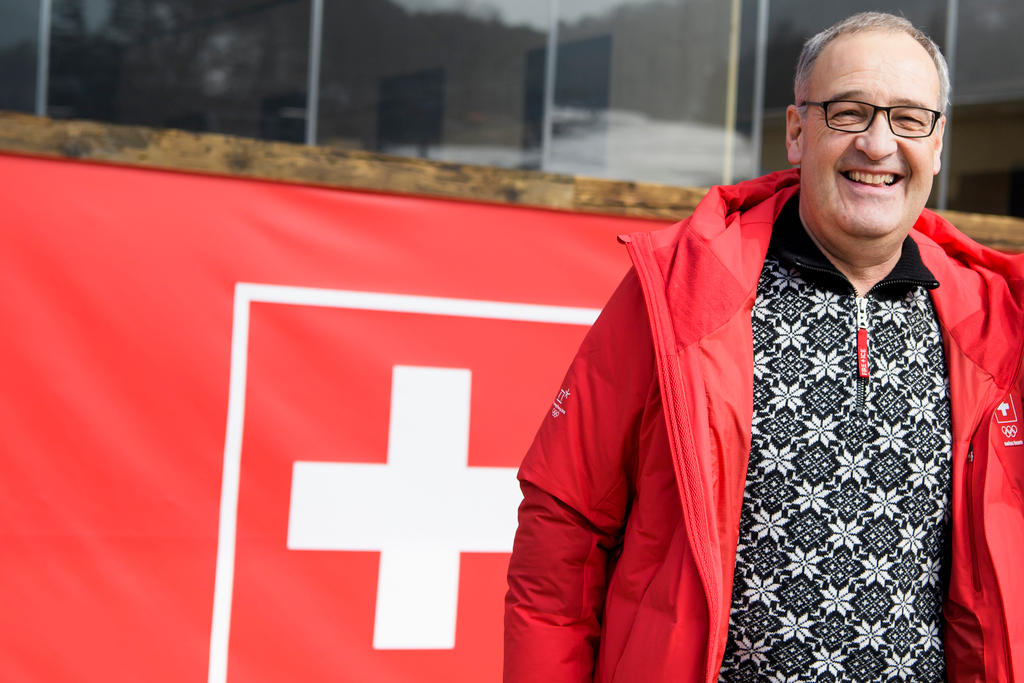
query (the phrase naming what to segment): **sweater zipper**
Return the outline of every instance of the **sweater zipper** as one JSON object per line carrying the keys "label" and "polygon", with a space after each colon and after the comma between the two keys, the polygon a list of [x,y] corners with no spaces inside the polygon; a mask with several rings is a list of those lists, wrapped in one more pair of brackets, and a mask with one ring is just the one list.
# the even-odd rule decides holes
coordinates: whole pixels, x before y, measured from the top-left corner
{"label": "sweater zipper", "polygon": [[[882,283],[878,283],[862,296],[857,296],[855,291],[857,338],[857,371],[856,394],[856,407],[858,412],[864,413],[866,409],[866,395],[870,376],[868,332],[869,323],[868,300],[868,295]],[[923,284],[921,281],[906,279],[887,280],[884,285],[903,284],[917,286]],[[931,286],[938,286],[937,282],[932,282]]]}
{"label": "sweater zipper", "polygon": [[[854,290],[857,318],[857,370],[855,394],[856,410],[862,414],[866,409],[866,396],[870,374],[868,342],[868,326],[869,320],[867,295],[882,283],[877,283],[862,297],[858,296]],[[833,276],[837,275],[853,287],[847,278],[835,271],[808,263],[800,259],[795,259],[794,263],[800,268]],[[901,284],[916,285],[928,284],[933,287],[939,286],[937,282],[925,283],[919,280],[905,279],[893,279],[885,282],[885,285]]]}
{"label": "sweater zipper", "polygon": [[866,401],[866,394],[869,375],[868,330],[868,302],[866,297],[855,297],[857,313],[856,317],[857,331],[857,369],[856,402],[857,410],[862,413],[865,411]]}

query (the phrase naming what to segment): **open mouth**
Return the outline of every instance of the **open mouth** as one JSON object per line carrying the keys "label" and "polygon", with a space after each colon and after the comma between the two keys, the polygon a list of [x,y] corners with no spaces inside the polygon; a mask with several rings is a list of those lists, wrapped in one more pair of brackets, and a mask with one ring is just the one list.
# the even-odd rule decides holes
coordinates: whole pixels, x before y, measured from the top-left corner
{"label": "open mouth", "polygon": [[872,186],[891,186],[900,180],[902,176],[890,173],[867,173],[859,171],[847,171],[842,173],[843,176],[852,181],[861,184]]}

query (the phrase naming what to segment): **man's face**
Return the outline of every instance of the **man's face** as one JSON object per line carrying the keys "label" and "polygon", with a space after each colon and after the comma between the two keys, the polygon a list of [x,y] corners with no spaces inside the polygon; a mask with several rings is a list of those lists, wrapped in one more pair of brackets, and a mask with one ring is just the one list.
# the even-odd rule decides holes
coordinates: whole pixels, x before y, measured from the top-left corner
{"label": "man's face", "polygon": [[[893,135],[883,113],[879,113],[866,132],[858,133],[839,132],[826,127],[823,108],[809,105],[802,114],[794,105],[787,108],[787,146],[789,162],[801,165],[800,210],[802,219],[820,245],[831,251],[865,240],[885,239],[902,240],[922,211],[930,193],[933,177],[939,170],[944,118],[940,119],[930,137],[911,139]],[[813,101],[845,99],[859,100],[882,106],[910,105],[939,110],[939,81],[936,69],[927,51],[907,34],[886,32],[861,32],[837,38],[824,49],[812,69],[806,99]]]}

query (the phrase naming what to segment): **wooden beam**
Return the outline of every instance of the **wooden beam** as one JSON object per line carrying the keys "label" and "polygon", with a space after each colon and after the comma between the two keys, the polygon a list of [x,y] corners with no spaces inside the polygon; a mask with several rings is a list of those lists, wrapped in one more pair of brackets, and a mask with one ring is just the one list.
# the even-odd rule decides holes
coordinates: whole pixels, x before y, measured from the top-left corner
{"label": "wooden beam", "polygon": [[[198,133],[78,120],[58,120],[10,112],[0,112],[0,151],[43,156],[115,163],[149,168],[217,174],[314,185],[521,205],[554,209],[648,218],[669,222],[688,216],[707,189],[646,183],[616,181],[523,170],[438,162],[357,151],[260,140],[210,133]],[[942,214],[977,241],[1003,250],[1024,251],[1024,218],[947,211]]]}
{"label": "wooden beam", "polygon": [[947,210],[938,212],[961,230],[978,242],[997,249],[1010,252],[1024,252],[1024,219],[1008,216],[972,213]]}

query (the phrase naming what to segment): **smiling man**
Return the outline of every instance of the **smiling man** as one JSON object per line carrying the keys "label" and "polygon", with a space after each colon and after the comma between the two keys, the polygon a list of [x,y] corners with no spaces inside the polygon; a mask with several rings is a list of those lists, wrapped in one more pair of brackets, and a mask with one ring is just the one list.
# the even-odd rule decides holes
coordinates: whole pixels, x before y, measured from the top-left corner
{"label": "smiling man", "polygon": [[949,86],[947,66],[932,42],[923,43],[911,34],[872,30],[847,32],[842,24],[812,40],[798,64],[795,92],[797,104],[787,108],[787,147],[789,162],[802,166],[799,218],[818,247],[861,293],[890,272],[900,256],[902,243],[926,204],[935,174],[939,172]]}
{"label": "smiling man", "polygon": [[623,237],[634,265],[595,323],[558,390],[560,410],[549,412],[519,471],[524,497],[509,573],[505,647],[505,682],[612,681],[978,681],[1009,683],[1024,667],[1024,502],[1024,441],[1016,439],[1021,401],[1022,260],[978,246],[924,206],[939,165],[950,88],[946,63],[934,43],[905,19],[877,12],[852,16],[807,41],[797,66],[794,104],[787,109],[786,145],[794,169],[710,191],[691,217],[669,229]]}

